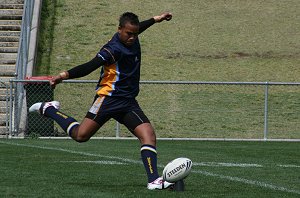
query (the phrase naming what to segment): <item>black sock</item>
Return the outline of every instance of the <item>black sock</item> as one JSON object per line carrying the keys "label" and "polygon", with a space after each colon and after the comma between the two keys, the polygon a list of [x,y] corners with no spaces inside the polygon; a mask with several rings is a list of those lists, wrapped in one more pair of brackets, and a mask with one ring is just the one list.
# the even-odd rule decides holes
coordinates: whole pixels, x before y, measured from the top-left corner
{"label": "black sock", "polygon": [[148,179],[148,183],[149,183],[153,181],[159,177],[157,170],[157,154],[156,149],[154,146],[148,145],[142,145],[141,150],[141,155],[144,166],[147,173]]}
{"label": "black sock", "polygon": [[66,133],[71,137],[71,135],[73,127],[78,126],[79,126],[79,124],[74,118],[70,117],[59,111],[55,108],[53,106],[49,106],[45,111],[44,115],[51,118],[57,122]]}

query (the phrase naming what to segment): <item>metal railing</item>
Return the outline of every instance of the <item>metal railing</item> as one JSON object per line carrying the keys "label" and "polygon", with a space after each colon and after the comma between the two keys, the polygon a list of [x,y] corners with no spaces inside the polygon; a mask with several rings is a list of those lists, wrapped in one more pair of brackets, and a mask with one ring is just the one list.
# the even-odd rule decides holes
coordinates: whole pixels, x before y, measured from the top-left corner
{"label": "metal railing", "polygon": [[[16,62],[16,74],[15,78],[18,80],[24,80],[26,76],[28,62],[31,31],[32,20],[33,18],[33,13],[34,5],[35,1],[27,0],[25,0],[24,3],[21,28],[19,43],[18,52]],[[13,114],[17,117],[20,118],[23,113],[24,109],[23,107],[24,89],[23,85],[19,84],[10,84],[10,96],[9,96],[11,103],[14,102],[14,104],[10,104],[10,110],[9,108],[10,114],[10,133],[11,131]],[[21,121],[22,120],[18,119],[13,121],[18,127],[21,123],[16,123]],[[17,111],[14,110],[17,109]]]}
{"label": "metal railing", "polygon": [[28,59],[29,47],[30,41],[31,23],[33,16],[34,1],[29,0],[25,0],[24,3],[24,9],[22,19],[20,38],[18,50],[18,54],[16,64],[16,69],[17,79],[24,79],[26,75]]}
{"label": "metal railing", "polygon": [[[300,83],[266,82],[228,82],[174,81],[143,81],[140,83],[141,91],[137,99],[145,112],[152,122],[155,128],[158,137],[163,138],[208,138],[231,139],[252,139],[259,140],[282,139],[300,139],[300,115],[299,111]],[[25,87],[26,93],[23,102],[29,108],[30,103],[54,99],[60,101],[63,108],[63,112],[73,116],[78,119],[82,119],[89,108],[92,102],[95,93],[93,88],[98,81],[90,80],[69,80],[65,81],[56,88],[54,93],[50,88],[47,81],[43,80],[32,81],[22,80],[12,80],[10,88],[19,84]],[[49,119],[42,118],[38,115],[33,118],[28,118],[22,121],[21,118],[26,116],[21,115],[10,120],[11,124],[13,119],[15,122],[10,125],[10,132],[12,136],[16,136],[21,133],[27,136],[67,136],[62,130]],[[133,137],[122,125],[112,122],[107,124],[95,136],[116,137]],[[18,115],[18,108],[12,108],[16,112],[12,115]],[[51,122],[45,124],[44,121]]]}
{"label": "metal railing", "polygon": [[[211,82],[208,81],[204,82],[198,81],[194,82],[184,81],[179,82],[173,81],[148,81],[144,83],[151,84],[193,84],[212,85],[249,85],[260,86],[264,86],[264,126],[263,139],[265,140],[269,139],[267,138],[268,134],[268,110],[269,106],[268,102],[269,94],[269,87],[272,86],[299,86],[300,84],[299,82],[215,82],[211,81]],[[299,119],[300,117],[300,111],[299,113]],[[300,127],[299,130],[300,132]]]}

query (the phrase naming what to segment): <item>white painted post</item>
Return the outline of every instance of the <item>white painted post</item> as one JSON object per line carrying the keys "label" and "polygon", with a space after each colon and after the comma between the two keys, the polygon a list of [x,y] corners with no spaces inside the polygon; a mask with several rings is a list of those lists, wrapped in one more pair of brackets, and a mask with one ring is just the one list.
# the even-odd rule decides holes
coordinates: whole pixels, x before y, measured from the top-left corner
{"label": "white painted post", "polygon": [[266,82],[265,89],[265,93],[264,108],[264,138],[265,142],[267,140],[268,130],[268,82]]}
{"label": "white painted post", "polygon": [[116,138],[119,138],[120,136],[120,123],[116,121]]}

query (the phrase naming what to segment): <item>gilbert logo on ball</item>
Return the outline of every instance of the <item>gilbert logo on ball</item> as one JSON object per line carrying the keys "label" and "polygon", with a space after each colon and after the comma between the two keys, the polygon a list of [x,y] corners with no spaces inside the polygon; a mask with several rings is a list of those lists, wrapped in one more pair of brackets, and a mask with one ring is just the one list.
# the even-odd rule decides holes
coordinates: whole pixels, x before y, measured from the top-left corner
{"label": "gilbert logo on ball", "polygon": [[181,157],[179,158],[177,158],[170,162],[166,165],[163,171],[163,179],[166,181],[173,183],[183,179],[187,177],[191,171],[192,166],[192,162],[189,158]]}

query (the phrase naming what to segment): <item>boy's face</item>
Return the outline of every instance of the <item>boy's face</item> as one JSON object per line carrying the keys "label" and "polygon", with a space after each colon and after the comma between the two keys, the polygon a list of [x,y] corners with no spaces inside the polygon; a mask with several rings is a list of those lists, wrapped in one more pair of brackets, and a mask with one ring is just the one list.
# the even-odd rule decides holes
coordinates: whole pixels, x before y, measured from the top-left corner
{"label": "boy's face", "polygon": [[126,22],[124,27],[119,27],[118,29],[119,35],[119,39],[120,37],[121,42],[127,46],[131,46],[135,41],[138,37],[139,30],[139,26],[137,25],[132,25],[132,24],[128,22],[127,24]]}

